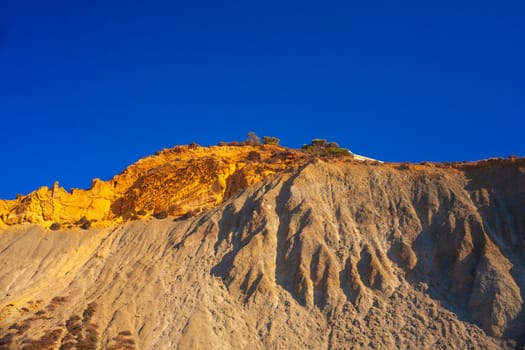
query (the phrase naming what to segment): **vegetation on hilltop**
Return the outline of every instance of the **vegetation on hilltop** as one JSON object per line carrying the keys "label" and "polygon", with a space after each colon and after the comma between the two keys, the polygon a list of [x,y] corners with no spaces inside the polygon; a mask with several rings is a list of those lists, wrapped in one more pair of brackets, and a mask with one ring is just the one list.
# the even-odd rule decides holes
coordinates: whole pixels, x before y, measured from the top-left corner
{"label": "vegetation on hilltop", "polygon": [[[329,142],[324,139],[319,139],[317,138],[312,140],[310,144],[306,144],[302,146],[302,150],[306,151],[315,156],[351,156],[354,154],[347,148],[340,147],[336,142]],[[233,142],[220,142],[218,146],[248,146],[271,145],[279,145],[280,139],[273,136],[263,136],[261,143],[261,138],[252,131],[248,132],[246,140],[242,142],[235,141]]]}
{"label": "vegetation on hilltop", "polygon": [[323,139],[313,139],[310,144],[306,144],[302,146],[302,149],[317,155],[348,156],[352,156],[353,154],[349,149],[340,147],[337,143],[333,142],[329,142]]}

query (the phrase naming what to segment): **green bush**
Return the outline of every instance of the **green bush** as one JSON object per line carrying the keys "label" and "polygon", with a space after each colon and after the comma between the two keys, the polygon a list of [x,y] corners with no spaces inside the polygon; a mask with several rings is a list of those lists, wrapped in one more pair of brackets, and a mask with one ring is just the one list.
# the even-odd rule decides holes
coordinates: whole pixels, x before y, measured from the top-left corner
{"label": "green bush", "polygon": [[329,147],[324,150],[325,155],[326,154],[335,155],[349,155],[351,154],[349,150],[347,148],[333,147]]}
{"label": "green bush", "polygon": [[280,139],[272,136],[263,136],[263,144],[272,145],[279,145]]}
{"label": "green bush", "polygon": [[311,144],[313,146],[317,148],[318,147],[325,147],[327,145],[327,141],[324,139],[312,139]]}
{"label": "green bush", "polygon": [[304,150],[309,151],[313,151],[314,149],[313,145],[309,144],[303,144],[303,146],[301,148]]}
{"label": "green bush", "polygon": [[346,148],[339,147],[338,143],[332,142],[328,142],[323,139],[313,139],[310,144],[306,144],[302,146],[303,150],[307,151],[319,156],[350,156],[353,154]]}

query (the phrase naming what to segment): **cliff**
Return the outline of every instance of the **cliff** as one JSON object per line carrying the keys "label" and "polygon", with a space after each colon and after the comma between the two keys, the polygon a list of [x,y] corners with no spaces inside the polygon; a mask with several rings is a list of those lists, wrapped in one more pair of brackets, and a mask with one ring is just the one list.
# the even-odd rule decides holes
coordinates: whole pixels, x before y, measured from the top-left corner
{"label": "cliff", "polygon": [[[169,208],[177,194],[177,206],[173,216],[146,217],[112,226],[82,230],[75,227],[51,233],[40,225],[13,225],[0,232],[0,286],[5,286],[0,297],[0,348],[56,348],[161,349],[314,348],[318,349],[363,348],[519,348],[525,344],[525,159],[494,160],[462,164],[385,164],[338,159],[313,159],[307,154],[276,148],[233,148],[235,169],[225,172],[223,165],[209,166],[230,155],[218,153],[231,148],[184,148],[165,151],[139,162],[115,178],[122,183],[118,198],[133,205],[119,205],[120,211],[112,211],[114,199],[108,207],[112,215],[123,221],[135,217],[142,208],[150,214]],[[190,182],[165,182],[184,158],[183,174],[199,174],[199,169],[218,169],[210,174],[227,174],[219,184],[217,175],[195,175]],[[207,209],[192,216],[180,214],[195,208]],[[164,166],[156,156],[175,161]],[[191,200],[179,193],[199,193]],[[203,189],[194,180],[203,177]]]}

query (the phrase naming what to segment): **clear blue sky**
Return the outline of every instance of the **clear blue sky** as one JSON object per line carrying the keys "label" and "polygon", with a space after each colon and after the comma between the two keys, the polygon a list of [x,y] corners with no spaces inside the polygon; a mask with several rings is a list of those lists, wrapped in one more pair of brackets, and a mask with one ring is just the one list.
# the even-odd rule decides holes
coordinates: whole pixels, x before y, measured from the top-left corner
{"label": "clear blue sky", "polygon": [[203,145],[246,138],[247,131],[277,136],[285,146],[298,147],[316,137],[333,140],[357,153],[389,161],[422,161],[475,160],[494,156],[525,155],[524,121],[525,113],[525,6],[523,1],[198,1],[15,1],[3,0],[0,9],[0,141],[1,151],[0,198],[10,198],[58,180],[64,187],[89,187],[92,177],[108,179],[134,161],[163,148],[194,141]]}

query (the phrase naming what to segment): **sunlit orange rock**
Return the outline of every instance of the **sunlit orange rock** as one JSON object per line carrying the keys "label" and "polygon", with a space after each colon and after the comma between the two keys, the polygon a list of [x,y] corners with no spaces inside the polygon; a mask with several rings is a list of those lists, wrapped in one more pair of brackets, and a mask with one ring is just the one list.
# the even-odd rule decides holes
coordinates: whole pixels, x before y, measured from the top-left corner
{"label": "sunlit orange rock", "polygon": [[34,223],[50,226],[54,223],[59,223],[63,226],[81,226],[89,222],[89,226],[100,227],[110,226],[124,221],[156,215],[165,215],[182,216],[214,207],[246,187],[259,182],[268,176],[303,164],[308,157],[304,152],[272,145],[254,146],[218,146],[204,147],[189,145],[163,150],[154,155],[139,160],[109,181],[94,179],[90,189],[73,189],[69,192],[56,183],[50,188],[44,186],[29,194],[13,200],[0,200],[0,226],[13,225],[23,223]]}

